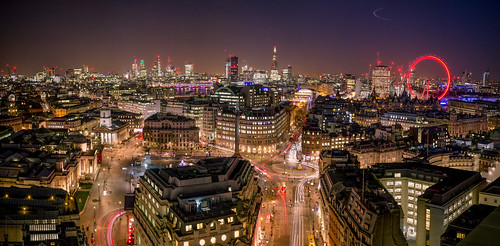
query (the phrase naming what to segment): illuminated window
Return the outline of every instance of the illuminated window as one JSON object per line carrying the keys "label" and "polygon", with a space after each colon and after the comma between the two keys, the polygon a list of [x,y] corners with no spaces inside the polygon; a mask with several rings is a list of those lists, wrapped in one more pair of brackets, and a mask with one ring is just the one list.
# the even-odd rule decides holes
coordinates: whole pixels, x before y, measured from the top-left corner
{"label": "illuminated window", "polygon": [[224,241],[228,238],[227,237],[224,233],[221,237],[221,240]]}
{"label": "illuminated window", "polygon": [[210,240],[211,243],[214,244],[216,243],[216,238],[214,237],[213,236]]}
{"label": "illuminated window", "polygon": [[221,225],[224,225],[224,219],[220,219],[218,220]]}
{"label": "illuminated window", "polygon": [[192,225],[186,225],[186,231],[191,231],[192,229]]}
{"label": "illuminated window", "polygon": [[466,235],[464,234],[466,233],[458,232],[457,233],[457,238],[460,239],[464,239]]}
{"label": "illuminated window", "polygon": [[395,172],[394,177],[401,177],[401,173],[396,173]]}
{"label": "illuminated window", "polygon": [[228,223],[232,223],[234,221],[233,217],[229,217],[228,219]]}
{"label": "illuminated window", "polygon": [[189,242],[184,242],[184,246],[189,246]]}
{"label": "illuminated window", "polygon": [[234,233],[234,237],[237,238],[239,237],[239,231],[235,231]]}
{"label": "illuminated window", "polygon": [[203,228],[203,223],[199,223],[198,222],[197,227],[198,230]]}

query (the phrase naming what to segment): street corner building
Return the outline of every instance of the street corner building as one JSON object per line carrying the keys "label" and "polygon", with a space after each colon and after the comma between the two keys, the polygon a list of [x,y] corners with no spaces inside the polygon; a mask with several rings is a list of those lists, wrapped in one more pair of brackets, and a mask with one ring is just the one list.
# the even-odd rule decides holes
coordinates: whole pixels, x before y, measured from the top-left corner
{"label": "street corner building", "polygon": [[137,220],[136,235],[136,242],[140,245],[174,245],[178,246],[209,245],[252,245],[254,231],[261,202],[261,193],[254,170],[249,161],[236,157],[222,157],[216,158],[204,159],[193,165],[147,170],[140,180],[139,186],[135,194],[134,214]]}
{"label": "street corner building", "polygon": [[334,164],[321,176],[320,181],[321,188],[320,193],[323,211],[322,234],[323,241],[332,246],[357,245],[371,245],[375,246],[390,245],[408,245],[400,226],[403,211],[397,202],[378,180],[376,177],[367,172],[363,172],[358,166],[353,163]]}

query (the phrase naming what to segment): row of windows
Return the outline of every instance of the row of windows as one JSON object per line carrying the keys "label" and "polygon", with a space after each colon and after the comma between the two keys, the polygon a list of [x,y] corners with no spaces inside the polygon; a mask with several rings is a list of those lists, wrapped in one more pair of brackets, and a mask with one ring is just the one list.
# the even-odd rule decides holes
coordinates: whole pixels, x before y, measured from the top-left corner
{"label": "row of windows", "polygon": [[58,238],[58,234],[56,233],[52,233],[48,234],[31,234],[30,237],[30,241],[34,242],[35,241],[40,241],[53,240],[57,240]]}
{"label": "row of windows", "polygon": [[[196,225],[196,229],[199,230],[204,228],[204,224],[202,223],[197,223]],[[193,229],[193,225],[186,225],[185,228],[187,232],[192,231]],[[227,223],[233,223],[234,221],[234,217],[228,217],[227,219]],[[220,225],[224,225],[226,221],[223,217],[222,219],[219,219],[218,221]],[[215,229],[215,224],[212,222],[210,225],[210,227],[211,229]]]}
{"label": "row of windows", "polygon": [[[207,241],[204,239],[200,239],[198,243],[202,246],[207,245]],[[216,237],[211,237],[210,240],[210,242],[212,245],[217,243],[217,241]],[[223,234],[220,239],[224,242],[228,239],[227,238],[226,234]],[[241,235],[240,234],[239,231],[234,231],[234,237],[237,238]],[[188,246],[190,245],[188,241],[182,243],[182,246]]]}

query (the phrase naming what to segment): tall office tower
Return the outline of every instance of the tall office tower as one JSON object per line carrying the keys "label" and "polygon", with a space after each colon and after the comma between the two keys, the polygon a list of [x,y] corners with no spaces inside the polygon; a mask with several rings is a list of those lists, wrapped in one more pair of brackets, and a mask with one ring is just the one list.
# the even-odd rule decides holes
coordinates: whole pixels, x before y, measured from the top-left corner
{"label": "tall office tower", "polygon": [[194,66],[191,62],[187,62],[185,65],[185,73],[188,77],[189,76],[193,75],[194,71]]}
{"label": "tall office tower", "polygon": [[226,60],[225,65],[225,77],[228,81],[230,80],[231,64],[230,58],[229,56]]}
{"label": "tall office tower", "polygon": [[167,75],[171,75],[175,74],[175,69],[173,65],[171,64],[171,60],[169,56],[168,58],[168,63],[166,67],[166,73]]}
{"label": "tall office tower", "polygon": [[356,79],[354,75],[350,74],[346,74],[345,80],[346,84],[346,89],[347,93],[354,93],[351,95],[354,95],[356,83]]}
{"label": "tall office tower", "polygon": [[236,56],[230,56],[227,58],[226,65],[227,66],[228,61],[230,65],[229,68],[228,81],[231,82],[237,81],[238,79],[238,57]]}
{"label": "tall office tower", "polygon": [[244,81],[249,82],[253,81],[254,69],[251,67],[249,67],[246,65],[242,67],[241,75],[241,79]]}
{"label": "tall office tower", "polygon": [[163,74],[161,64],[160,56],[157,56],[157,60],[156,58],[155,65],[157,65],[153,67],[153,73],[156,77],[160,78],[158,77],[163,77]]}
{"label": "tall office tower", "polygon": [[464,70],[462,74],[460,79],[460,83],[461,85],[465,85],[466,83],[470,83],[471,81],[472,74],[466,70]]}
{"label": "tall office tower", "polygon": [[273,56],[271,70],[278,70],[277,52],[276,46],[274,46]]}
{"label": "tall office tower", "polygon": [[287,82],[291,82],[292,80],[292,66],[290,65],[288,65],[286,69],[285,67],[283,70],[283,79]]}
{"label": "tall office tower", "polygon": [[271,81],[276,81],[280,80],[280,77],[278,69],[277,53],[276,46],[274,46],[274,49],[272,62],[271,71],[271,76],[270,74]]}
{"label": "tall office tower", "polygon": [[141,77],[145,77],[147,76],[147,72],[144,60],[140,60],[139,67],[139,76]]}
{"label": "tall office tower", "polygon": [[483,73],[483,86],[488,86],[489,82],[489,79],[490,73],[491,72],[487,71]]}
{"label": "tall office tower", "polygon": [[378,65],[373,68],[372,73],[372,89],[375,94],[376,98],[385,98],[389,97],[390,91],[391,78],[390,73],[390,68],[386,66]]}
{"label": "tall office tower", "polygon": [[140,73],[139,72],[139,65],[137,59],[134,59],[134,63],[132,65],[132,77],[138,77]]}

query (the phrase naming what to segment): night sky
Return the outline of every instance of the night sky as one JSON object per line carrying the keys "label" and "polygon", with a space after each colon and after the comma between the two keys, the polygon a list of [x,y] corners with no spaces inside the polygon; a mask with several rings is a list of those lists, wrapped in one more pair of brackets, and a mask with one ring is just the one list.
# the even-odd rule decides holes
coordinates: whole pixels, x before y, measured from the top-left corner
{"label": "night sky", "polygon": [[0,64],[16,65],[20,74],[33,74],[46,66],[58,66],[64,69],[76,67],[86,64],[100,72],[122,73],[129,69],[135,56],[144,59],[149,69],[156,55],[160,55],[165,66],[167,56],[171,57],[173,64],[183,70],[183,65],[187,60],[194,63],[196,72],[223,73],[226,52],[239,56],[240,66],[247,65],[266,70],[270,70],[273,45],[277,45],[279,66],[293,65],[295,73],[313,74],[326,73],[365,73],[371,64],[376,64],[378,51],[383,64],[388,64],[392,61],[407,68],[409,62],[423,54],[436,54],[447,62],[453,75],[460,75],[465,68],[472,72],[473,79],[479,80],[483,72],[489,68],[492,79],[500,80],[500,4],[495,1],[374,1],[312,1],[199,0],[160,1],[128,0],[102,1],[7,1],[3,0],[0,19],[3,24],[0,42]]}

